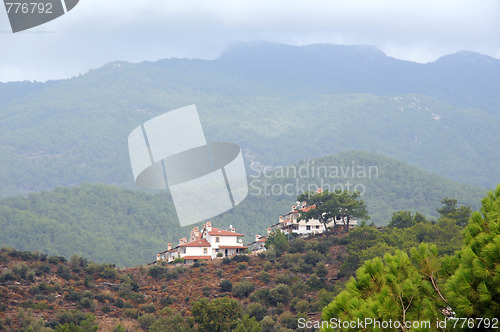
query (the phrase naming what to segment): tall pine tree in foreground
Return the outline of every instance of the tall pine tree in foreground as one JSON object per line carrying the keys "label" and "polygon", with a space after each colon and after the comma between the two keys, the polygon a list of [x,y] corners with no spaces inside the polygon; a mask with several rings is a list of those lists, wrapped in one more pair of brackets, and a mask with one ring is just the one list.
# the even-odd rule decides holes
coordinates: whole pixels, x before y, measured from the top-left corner
{"label": "tall pine tree in foreground", "polygon": [[[343,291],[327,306],[322,311],[322,321],[329,321],[333,318],[343,321],[353,322],[364,321],[368,318],[381,322],[398,322],[399,326],[393,326],[393,330],[408,331],[407,324],[411,327],[412,322],[417,320],[434,322],[445,319],[441,309],[445,306],[445,302],[440,293],[439,286],[441,282],[439,269],[442,260],[437,256],[437,246],[422,244],[417,248],[412,248],[410,257],[406,252],[397,250],[394,255],[386,254],[383,259],[377,258],[367,261],[357,270],[356,278],[351,277]],[[387,330],[374,324],[363,326],[364,330],[374,331]],[[323,326],[322,331],[328,331],[339,330],[334,325]],[[361,326],[347,327],[340,324],[341,330],[359,330]]]}
{"label": "tall pine tree in foreground", "polygon": [[[356,272],[356,278],[351,277],[344,289],[322,312],[322,321],[329,321],[333,318],[343,321],[363,321],[367,318],[379,321],[396,321],[402,324],[392,330],[408,330],[404,323],[415,321],[430,321],[432,325],[422,330],[440,330],[436,323],[445,319],[444,309],[449,306],[454,310],[457,318],[500,318],[500,184],[494,192],[490,192],[482,201],[481,211],[473,213],[468,225],[463,232],[464,241],[461,249],[453,256],[440,256],[436,246],[423,243],[410,250],[411,255],[399,250],[394,255],[386,254],[383,259],[377,258],[365,262]],[[365,326],[365,330],[386,330],[371,326]],[[335,330],[330,326],[323,326],[322,331]],[[346,327],[341,330],[357,330],[357,328]],[[453,328],[448,324],[447,329]]]}
{"label": "tall pine tree in foreground", "polygon": [[474,212],[464,232],[464,245],[461,251],[457,254],[458,268],[446,283],[447,298],[459,317],[484,318],[500,317],[500,184],[494,192],[490,192],[482,201],[482,206],[480,212]]}

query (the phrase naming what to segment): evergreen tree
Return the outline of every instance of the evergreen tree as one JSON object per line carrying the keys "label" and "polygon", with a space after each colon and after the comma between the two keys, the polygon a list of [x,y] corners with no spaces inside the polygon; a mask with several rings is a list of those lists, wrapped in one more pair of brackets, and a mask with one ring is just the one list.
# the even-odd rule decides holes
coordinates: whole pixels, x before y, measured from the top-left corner
{"label": "evergreen tree", "polygon": [[467,226],[468,221],[470,218],[472,211],[471,206],[461,206],[457,209],[457,200],[455,199],[445,198],[440,201],[443,205],[443,207],[435,210],[440,214],[441,218],[448,218],[452,219],[456,221],[457,225],[463,227]]}
{"label": "evergreen tree", "polygon": [[460,317],[477,318],[488,318],[499,317],[500,312],[500,190],[500,184],[494,192],[490,191],[482,201],[481,211],[473,213],[468,225],[463,232],[464,238],[464,246],[457,256],[459,267],[446,283],[447,296],[453,308]]}
{"label": "evergreen tree", "polygon": [[[369,219],[367,208],[363,200],[359,199],[361,195],[357,192],[339,191],[331,192],[326,190],[319,193],[309,192],[304,193],[297,197],[297,201],[306,201],[309,206],[314,206],[314,208],[302,213],[298,220],[305,220],[316,219],[323,223],[326,231],[327,229],[327,224],[335,220],[341,219],[343,221],[345,229],[349,229],[349,224],[352,219]],[[333,226],[336,227],[336,222]]]}
{"label": "evergreen tree", "polygon": [[[437,250],[434,246],[430,247],[423,243],[417,250],[413,250],[411,258],[404,252],[397,250],[394,255],[386,254],[383,260],[378,257],[365,263],[356,273],[356,278],[351,278],[346,285],[345,289],[327,306],[323,309],[322,320],[329,321],[334,318],[344,321],[364,321],[366,317],[379,321],[386,321],[400,322],[401,326],[395,330],[408,330],[406,325],[415,320],[436,322],[436,319],[443,320],[444,316],[440,311],[446,303],[440,292],[439,282],[440,283],[438,267],[440,262],[437,256]],[[365,330],[381,330],[373,326],[365,326]],[[335,330],[330,326],[321,330],[323,331]]]}

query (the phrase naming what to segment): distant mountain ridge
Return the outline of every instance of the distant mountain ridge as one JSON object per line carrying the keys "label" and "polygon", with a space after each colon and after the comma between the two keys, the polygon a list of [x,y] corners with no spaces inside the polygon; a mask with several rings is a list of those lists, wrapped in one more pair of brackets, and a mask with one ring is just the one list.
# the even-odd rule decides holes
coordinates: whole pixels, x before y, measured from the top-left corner
{"label": "distant mountain ridge", "polygon": [[391,58],[373,46],[359,45],[352,46],[323,44],[306,45],[302,47],[263,42],[237,44],[221,55],[215,62],[231,63],[231,69],[250,76],[268,79],[279,76],[300,82],[299,86],[308,87],[318,93],[372,93],[377,94],[420,93],[435,97],[459,107],[481,107],[493,114],[500,116],[499,105],[500,97],[496,91],[500,91],[500,60],[474,52],[464,51],[444,56],[433,62],[424,64]]}
{"label": "distant mountain ridge", "polygon": [[196,104],[208,140],[230,141],[239,144],[251,159],[269,165],[287,165],[302,159],[352,150],[366,150],[389,156],[459,182],[491,188],[500,180],[500,150],[498,98],[499,84],[499,60],[468,52],[447,56],[428,64],[419,64],[390,58],[374,47],[328,45],[292,46],[263,42],[240,44],[230,48],[215,60],[171,59],[135,64],[117,61],[72,79],[40,83],[24,82],[0,83],[0,197],[9,196],[88,182],[117,184],[129,187],[134,187],[128,157],[127,138],[132,129],[155,116],[191,104]]}

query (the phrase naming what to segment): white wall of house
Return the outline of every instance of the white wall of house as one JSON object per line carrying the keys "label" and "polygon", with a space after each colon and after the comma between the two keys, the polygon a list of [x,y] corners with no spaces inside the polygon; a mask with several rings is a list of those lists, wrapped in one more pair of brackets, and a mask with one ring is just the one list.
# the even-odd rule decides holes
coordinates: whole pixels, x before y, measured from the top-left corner
{"label": "white wall of house", "polygon": [[[209,247],[180,247],[180,255],[181,257],[188,256],[198,256],[211,255],[211,251]],[[204,252],[204,249],[206,249],[206,252]]]}

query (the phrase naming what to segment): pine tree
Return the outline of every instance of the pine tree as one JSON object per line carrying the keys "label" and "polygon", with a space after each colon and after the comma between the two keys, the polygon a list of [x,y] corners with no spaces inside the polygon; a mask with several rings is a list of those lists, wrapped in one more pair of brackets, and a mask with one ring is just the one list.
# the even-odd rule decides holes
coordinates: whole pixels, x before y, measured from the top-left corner
{"label": "pine tree", "polygon": [[[367,262],[356,272],[356,278],[351,278],[346,285],[346,289],[339,294],[330,304],[323,309],[322,320],[329,321],[333,318],[342,321],[363,321],[368,318],[381,322],[390,320],[401,324],[396,330],[408,330],[405,324],[411,324],[412,321],[423,320],[434,322],[438,319],[443,321],[444,317],[440,310],[445,306],[445,301],[440,294],[439,287],[440,282],[438,273],[439,261],[436,247],[423,244],[417,249],[412,250],[411,260],[407,253],[397,250],[394,255],[386,254],[383,260],[378,257]],[[364,326],[364,330],[382,330],[371,324],[370,326]],[[330,331],[332,326],[322,329],[322,331]]]}
{"label": "pine tree", "polygon": [[474,212],[464,232],[464,246],[457,256],[459,263],[457,270],[449,279],[446,285],[447,296],[453,308],[459,317],[478,318],[491,318],[500,316],[500,184],[494,192],[490,191],[482,201],[481,212]]}

